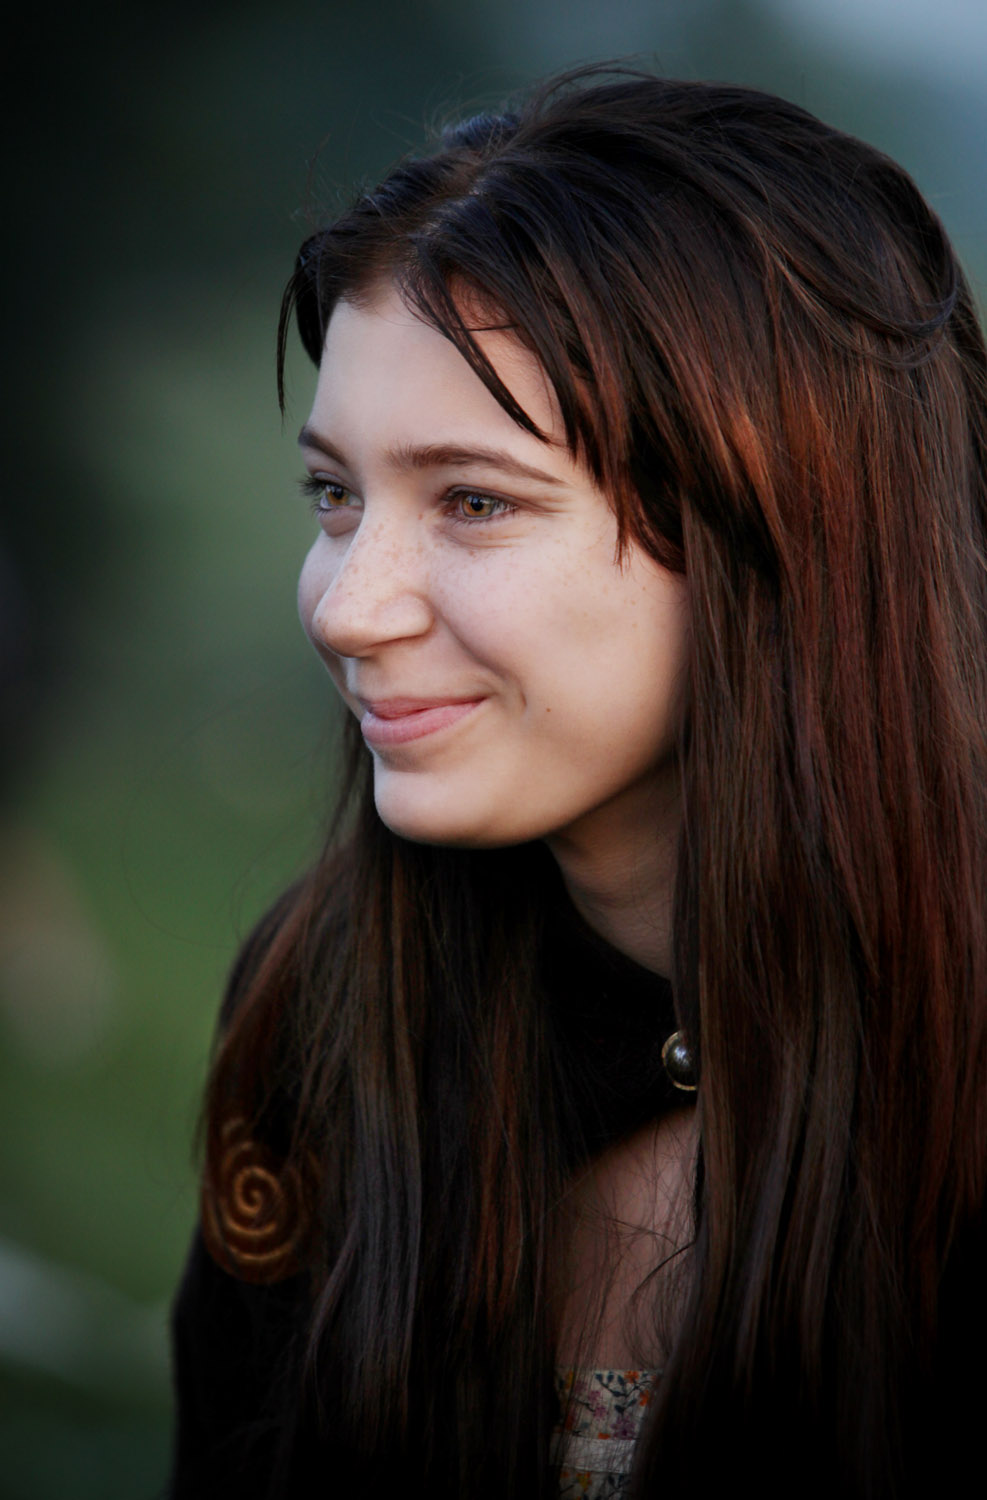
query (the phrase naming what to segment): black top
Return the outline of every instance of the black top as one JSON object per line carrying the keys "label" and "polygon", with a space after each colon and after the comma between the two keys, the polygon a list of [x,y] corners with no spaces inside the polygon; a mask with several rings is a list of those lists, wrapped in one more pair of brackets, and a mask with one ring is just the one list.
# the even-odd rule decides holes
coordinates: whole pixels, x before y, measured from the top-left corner
{"label": "black top", "polygon": [[[332,1443],[331,1418],[322,1432],[298,1401],[298,1364],[311,1314],[310,1279],[300,1274],[270,1285],[248,1285],[220,1268],[209,1255],[197,1230],[174,1309],[173,1336],[177,1418],[170,1500],[269,1500],[368,1494],[360,1473]],[[628,961],[592,934],[568,907],[560,905],[551,917],[545,947],[545,980],[555,1041],[566,1057],[564,1071],[580,1104],[581,1151],[599,1149],[688,1097],[673,1090],[660,1063],[660,1045],[676,1026],[669,983]],[[936,1365],[932,1377],[918,1381],[906,1404],[907,1496],[925,1497],[945,1484],[954,1489],[980,1461],[981,1429],[987,1405],[987,1365],[982,1346],[987,1323],[987,1235],[982,1224],[967,1230],[950,1260],[941,1293]],[[374,1486],[374,1493],[397,1495],[414,1488],[415,1474],[396,1474],[394,1487]],[[729,1451],[723,1453],[725,1491],[736,1482]],[[805,1493],[802,1471],[790,1493]],[[240,974],[235,973],[230,992],[237,991]],[[806,1455],[810,1468],[823,1457]]]}
{"label": "black top", "polygon": [[[333,1451],[331,1435],[319,1437],[315,1423],[297,1409],[297,1366],[311,1313],[310,1282],[303,1274],[268,1285],[248,1285],[218,1267],[207,1251],[200,1231],[196,1232],[173,1311],[173,1343],[177,1417],[170,1500],[214,1500],[227,1495],[242,1500],[267,1500],[282,1494],[295,1500],[361,1492],[359,1474],[347,1475],[345,1456]],[[586,928],[567,902],[559,902],[549,917],[543,970],[555,1042],[567,1058],[563,1070],[579,1103],[581,1140],[574,1153],[599,1149],[686,1098],[671,1086],[660,1061],[661,1044],[676,1027],[670,983],[620,955]],[[243,960],[229,986],[233,995],[241,987]]]}

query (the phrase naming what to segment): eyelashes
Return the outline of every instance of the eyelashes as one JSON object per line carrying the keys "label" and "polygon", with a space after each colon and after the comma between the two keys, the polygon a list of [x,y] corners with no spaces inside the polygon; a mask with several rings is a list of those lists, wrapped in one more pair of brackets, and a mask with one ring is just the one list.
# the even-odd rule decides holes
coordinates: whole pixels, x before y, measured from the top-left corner
{"label": "eyelashes", "polygon": [[[307,476],[300,481],[300,490],[309,500],[311,510],[317,518],[336,510],[343,510],[353,508],[343,503],[343,497],[355,498],[345,486],[338,482],[313,476]],[[327,504],[327,499],[337,500],[337,504]]]}
{"label": "eyelashes", "polygon": [[[476,488],[461,486],[448,491],[441,497],[440,507],[445,515],[455,523],[467,526],[487,524],[517,512],[519,508],[514,502]],[[318,476],[306,476],[300,482],[300,490],[309,502],[312,513],[319,521],[329,515],[356,510],[360,505],[358,498],[341,482]]]}
{"label": "eyelashes", "polygon": [[482,491],[463,488],[449,493],[445,499],[445,504],[453,519],[467,525],[489,522],[516,513],[518,509],[517,505],[501,497],[490,495]]}

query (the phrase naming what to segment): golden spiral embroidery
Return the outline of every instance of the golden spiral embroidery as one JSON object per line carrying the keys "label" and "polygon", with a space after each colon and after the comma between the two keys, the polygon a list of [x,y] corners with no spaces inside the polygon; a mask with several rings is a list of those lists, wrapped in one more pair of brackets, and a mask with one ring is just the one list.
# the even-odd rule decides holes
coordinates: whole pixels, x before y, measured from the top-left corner
{"label": "golden spiral embroidery", "polygon": [[223,1148],[217,1180],[206,1179],[202,1191],[202,1222],[204,1239],[211,1256],[221,1267],[245,1282],[260,1284],[278,1281],[299,1271],[307,1224],[301,1176],[294,1165],[282,1163],[264,1146],[249,1137],[246,1122],[239,1118],[228,1121],[222,1131]]}

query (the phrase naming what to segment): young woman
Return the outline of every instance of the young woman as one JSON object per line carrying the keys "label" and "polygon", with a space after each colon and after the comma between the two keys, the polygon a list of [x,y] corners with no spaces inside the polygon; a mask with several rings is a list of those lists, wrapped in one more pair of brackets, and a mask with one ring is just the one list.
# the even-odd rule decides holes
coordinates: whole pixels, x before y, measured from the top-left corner
{"label": "young woman", "polygon": [[202,1225],[175,1312],[179,1421],[173,1495],[716,1496],[742,1481],[764,1495],[905,1496],[963,1476],[983,1414],[981,1215],[987,1171],[987,536],[987,360],[968,289],[940,224],[898,166],[791,105],[748,90],[611,73],[574,76],[541,90],[518,113],[467,121],[304,244],[284,302],[281,350],[293,317],[320,379],[300,444],[319,532],[301,575],[301,618],[348,710],[351,769],[325,856],[261,923],[234,970],[209,1087]]}

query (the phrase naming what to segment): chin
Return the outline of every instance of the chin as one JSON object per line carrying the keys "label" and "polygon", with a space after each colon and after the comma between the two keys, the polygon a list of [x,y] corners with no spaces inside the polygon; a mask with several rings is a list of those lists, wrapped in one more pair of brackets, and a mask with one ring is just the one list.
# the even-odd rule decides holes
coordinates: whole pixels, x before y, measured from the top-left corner
{"label": "chin", "polygon": [[469,849],[492,849],[527,842],[531,835],[523,831],[514,832],[505,827],[497,827],[497,821],[487,822],[477,817],[475,807],[457,816],[455,809],[448,805],[439,807],[412,805],[411,799],[389,797],[378,792],[374,798],[380,820],[396,835],[411,842],[428,845]]}
{"label": "chin", "polygon": [[392,833],[410,842],[431,846],[480,850],[504,847],[510,844],[525,842],[524,838],[499,837],[491,833],[482,833],[474,828],[442,820],[406,818],[384,814],[378,806],[378,813],[382,821]]}

